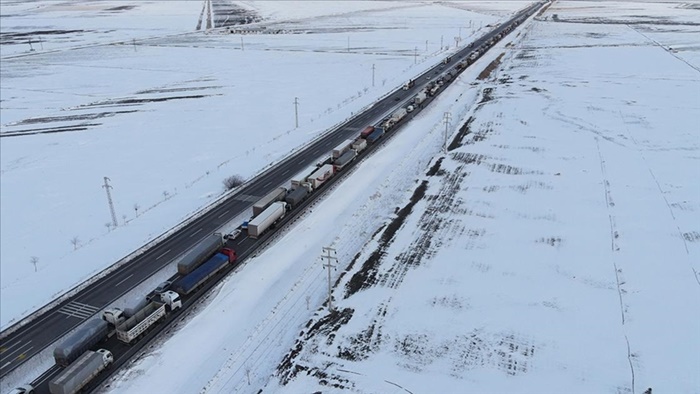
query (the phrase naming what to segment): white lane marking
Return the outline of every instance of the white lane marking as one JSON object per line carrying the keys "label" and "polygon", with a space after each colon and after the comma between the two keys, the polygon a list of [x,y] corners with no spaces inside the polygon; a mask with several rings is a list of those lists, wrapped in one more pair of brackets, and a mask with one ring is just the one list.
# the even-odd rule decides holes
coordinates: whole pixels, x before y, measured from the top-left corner
{"label": "white lane marking", "polygon": [[297,163],[299,164],[303,164],[304,162],[304,160],[302,160]]}
{"label": "white lane marking", "polygon": [[70,317],[76,317],[86,319],[90,317],[96,313],[100,308],[79,302],[73,301],[58,310],[58,312],[66,315]]}
{"label": "white lane marking", "polygon": [[118,286],[133,276],[133,274],[132,274],[128,276],[114,285],[114,287],[117,287]]}
{"label": "white lane marking", "polygon": [[198,233],[203,229],[201,228],[199,229],[189,236],[190,237],[192,237]]}
{"label": "white lane marking", "polygon": [[283,175],[287,175],[285,174],[289,173],[289,169],[285,170],[282,174]]}
{"label": "white lane marking", "polygon": [[166,254],[170,252],[170,249],[168,249],[168,250],[164,252],[158,256],[157,255],[156,260],[160,259],[162,257]]}
{"label": "white lane marking", "polygon": [[248,238],[246,237],[245,236],[242,240],[237,243],[239,245]]}
{"label": "white lane marking", "polygon": [[226,210],[226,211],[222,213],[222,214],[217,217],[220,218],[226,215],[229,211],[230,210]]}
{"label": "white lane marking", "polygon": [[16,346],[23,342],[21,341],[22,340],[18,341],[8,347],[4,347],[0,350],[0,354],[2,354],[9,350],[15,346]]}
{"label": "white lane marking", "polygon": [[271,183],[271,182],[272,181],[268,182],[264,185],[263,186],[264,188],[268,187]]}
{"label": "white lane marking", "polygon": [[[22,346],[18,348],[14,351],[8,354],[6,357],[9,357],[14,354],[18,352],[20,352],[20,354],[22,354],[26,353],[34,347],[35,346],[30,346],[30,347],[23,350],[26,346],[30,345],[29,341]],[[8,365],[15,361],[16,357],[13,357],[13,360],[6,362],[0,369],[4,368]]]}

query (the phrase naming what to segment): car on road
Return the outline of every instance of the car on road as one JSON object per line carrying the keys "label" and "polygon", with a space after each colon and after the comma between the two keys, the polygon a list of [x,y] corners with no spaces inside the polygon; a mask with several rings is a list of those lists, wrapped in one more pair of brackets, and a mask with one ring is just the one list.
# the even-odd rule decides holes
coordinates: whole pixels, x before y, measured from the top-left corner
{"label": "car on road", "polygon": [[155,295],[159,295],[170,289],[171,285],[172,285],[172,281],[166,281],[162,282],[154,289],[153,294]]}

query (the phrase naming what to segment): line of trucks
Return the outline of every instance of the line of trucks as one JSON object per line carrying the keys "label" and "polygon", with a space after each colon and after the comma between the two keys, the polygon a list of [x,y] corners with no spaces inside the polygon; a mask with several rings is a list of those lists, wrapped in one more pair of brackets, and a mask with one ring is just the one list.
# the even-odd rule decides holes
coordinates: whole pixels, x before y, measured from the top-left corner
{"label": "line of trucks", "polygon": [[[233,249],[225,247],[225,240],[222,234],[216,233],[210,235],[180,257],[177,266],[178,277],[173,283],[167,282],[131,308],[110,308],[103,311],[101,318],[90,320],[68,336],[54,351],[55,363],[65,368],[48,383],[51,394],[74,394],[80,391],[95,377],[115,362],[112,353],[96,346],[115,334],[119,341],[131,345],[174,311],[182,308],[182,297],[189,296],[226,267],[237,264],[237,255]],[[357,157],[369,144],[373,144],[405,118],[407,114],[422,106],[426,99],[435,95],[442,86],[475,61],[491,46],[521,22],[524,17],[517,20],[503,31],[473,51],[463,60],[428,84],[411,99],[408,106],[397,109],[376,126],[370,125],[361,130],[357,138],[345,140],[331,151],[327,159],[304,170],[291,179],[289,188],[280,186],[253,205],[253,217],[240,227],[252,238],[258,238],[286,215],[288,211],[296,207]],[[416,84],[412,78],[402,88],[407,91]],[[446,64],[452,60],[449,56],[441,63]]]}
{"label": "line of trucks", "polygon": [[[252,209],[253,215],[250,220],[243,222],[241,230],[247,231],[247,236],[256,239],[286,216],[286,213],[295,208],[336,174],[357,158],[359,154],[367,148],[368,144],[373,144],[386,133],[384,127],[366,126],[360,133],[358,137],[344,141],[337,146],[328,154],[326,159],[314,165],[308,167],[290,179],[289,187],[279,187],[269,193],[253,205]],[[401,120],[406,114],[405,108],[392,115],[396,121]]]}
{"label": "line of trucks", "polygon": [[129,345],[134,343],[167,317],[172,312],[182,308],[182,297],[192,294],[210,279],[225,268],[236,263],[237,255],[233,249],[224,247],[225,241],[221,234],[216,233],[208,236],[194,247],[180,256],[177,264],[178,278],[166,287],[161,286],[131,308],[110,308],[103,311],[101,318],[89,320],[65,339],[55,348],[53,353],[56,364],[65,368],[53,379],[49,382],[49,389],[52,394],[73,394],[78,392],[96,376],[109,367],[114,361],[112,353],[104,349],[92,350],[100,343],[115,335],[118,340]]}

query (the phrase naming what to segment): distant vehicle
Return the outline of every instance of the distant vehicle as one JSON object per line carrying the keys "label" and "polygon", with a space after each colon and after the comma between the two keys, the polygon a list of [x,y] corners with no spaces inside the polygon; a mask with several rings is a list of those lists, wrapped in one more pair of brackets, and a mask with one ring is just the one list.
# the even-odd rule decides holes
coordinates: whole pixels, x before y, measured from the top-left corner
{"label": "distant vehicle", "polygon": [[409,113],[411,112],[415,109],[413,105],[409,105],[406,107],[406,111]]}
{"label": "distant vehicle", "polygon": [[335,160],[334,165],[333,163],[335,172],[337,172],[341,170],[357,156],[357,152],[354,150],[350,149],[337,159]]}
{"label": "distant vehicle", "polygon": [[52,380],[49,383],[49,391],[53,394],[73,394],[77,393],[97,375],[112,364],[114,360],[111,352],[105,349],[100,349],[97,351],[86,351],[80,358],[70,365]]}
{"label": "distant vehicle", "polygon": [[34,387],[28,384],[27,385],[23,385],[19,387],[15,388],[8,393],[9,394],[34,394]]}
{"label": "distant vehicle", "polygon": [[408,81],[404,84],[402,89],[404,90],[408,90],[414,86],[415,84],[415,80],[413,79],[409,79],[409,81]]}
{"label": "distant vehicle", "polygon": [[367,126],[361,131],[360,136],[361,138],[365,138],[371,134],[373,132],[374,132],[375,127],[373,126]]}
{"label": "distant vehicle", "polygon": [[164,292],[170,289],[171,284],[172,286],[172,281],[165,281],[163,282],[162,282],[155,288],[153,292],[155,295],[159,295]]}
{"label": "distant vehicle", "polygon": [[362,138],[358,138],[352,145],[352,149],[359,153],[365,149],[367,145],[367,144],[366,140]]}
{"label": "distant vehicle", "polygon": [[225,239],[236,239],[241,233],[242,232],[240,228],[238,228],[236,229],[230,233],[225,235]]}
{"label": "distant vehicle", "polygon": [[380,137],[384,135],[384,129],[382,128],[376,128],[374,132],[369,136],[368,136],[367,140],[369,143],[373,143],[377,141]]}

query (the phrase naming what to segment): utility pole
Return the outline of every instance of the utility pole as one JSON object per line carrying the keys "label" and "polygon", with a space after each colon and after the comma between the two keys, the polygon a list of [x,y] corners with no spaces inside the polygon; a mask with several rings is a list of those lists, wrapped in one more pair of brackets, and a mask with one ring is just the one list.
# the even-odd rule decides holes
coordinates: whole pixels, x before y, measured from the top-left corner
{"label": "utility pole", "polygon": [[113,187],[107,183],[111,180],[107,177],[104,177],[104,180],[105,184],[101,187],[105,188],[107,194],[108,202],[112,218],[114,228],[115,226],[115,229],[118,225],[117,219],[113,202],[110,191]]}
{"label": "utility pole", "polygon": [[426,40],[425,42],[426,48],[425,50],[427,53],[428,49],[428,40]]}
{"label": "utility pole", "polygon": [[417,62],[417,45],[414,50],[414,64],[418,63]]}
{"label": "utility pole", "polygon": [[241,50],[244,51],[244,47],[243,36],[240,37],[241,43]]}
{"label": "utility pole", "polygon": [[461,41],[461,34],[462,28],[460,25],[459,30],[459,37]]}
{"label": "utility pole", "polygon": [[294,103],[295,107],[295,128],[298,128],[299,124],[298,123],[298,106],[299,104],[298,97],[295,97]]}
{"label": "utility pole", "polygon": [[[338,259],[335,257],[336,253],[336,249],[329,247],[323,247],[322,250],[327,255],[322,255],[322,259],[325,259],[326,261],[323,267],[327,268],[328,276],[328,309],[329,313],[333,311],[332,304],[332,295],[331,272],[331,268],[335,268],[335,266],[331,264],[332,259],[333,261],[337,262]],[[331,252],[334,254],[331,257]]]}
{"label": "utility pole", "polygon": [[443,49],[443,37],[441,34],[440,48],[441,52]]}
{"label": "utility pole", "polygon": [[208,0],[207,3],[207,27],[206,25],[207,30],[211,29],[212,27],[212,12],[213,14],[211,0]]}
{"label": "utility pole", "polygon": [[375,85],[375,64],[372,64],[372,87],[376,86]]}
{"label": "utility pole", "polygon": [[444,152],[446,155],[447,151],[447,144],[448,130],[450,123],[451,117],[451,113],[445,111],[444,116],[445,129],[444,140]]}
{"label": "utility pole", "polygon": [[454,37],[455,39],[456,45],[456,49],[459,45],[459,37]]}

